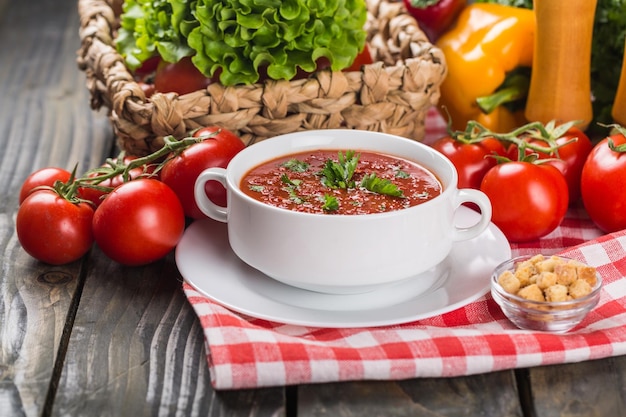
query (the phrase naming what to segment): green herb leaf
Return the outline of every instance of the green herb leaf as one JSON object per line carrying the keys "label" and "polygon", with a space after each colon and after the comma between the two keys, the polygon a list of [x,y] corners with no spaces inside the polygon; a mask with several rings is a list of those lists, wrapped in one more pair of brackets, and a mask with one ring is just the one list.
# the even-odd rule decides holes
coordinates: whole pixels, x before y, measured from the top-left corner
{"label": "green herb leaf", "polygon": [[344,154],[340,152],[338,154],[338,161],[334,161],[330,159],[327,160],[323,168],[320,172],[322,184],[330,188],[335,189],[339,188],[344,189],[355,188],[355,182],[352,178],[355,172],[361,154],[355,154],[354,150],[349,150]]}
{"label": "green herb leaf", "polygon": [[335,211],[339,209],[339,203],[336,197],[328,194],[325,194],[323,198],[324,204],[322,205],[322,209],[326,211]]}
{"label": "green herb leaf", "polygon": [[290,200],[294,202],[296,204],[303,204],[305,201],[305,199],[300,196],[296,193],[295,189],[291,188],[287,188],[286,191],[288,191]]}
{"label": "green herb leaf", "polygon": [[282,174],[280,179],[282,180],[280,181],[291,187],[296,188],[301,184],[301,180],[297,179],[291,180],[286,174]]}
{"label": "green herb leaf", "polygon": [[397,187],[397,185],[392,183],[390,180],[377,177],[375,173],[370,173],[372,174],[365,175],[361,182],[361,186],[366,189],[372,192],[379,194],[387,195],[395,197],[404,197],[403,191]]}
{"label": "green herb leaf", "polygon": [[405,171],[398,169],[396,172],[395,177],[398,178],[406,179],[410,178],[410,174]]}
{"label": "green herb leaf", "polygon": [[265,187],[261,185],[254,185],[252,184],[248,186],[251,191],[257,192],[261,192],[263,191]]}
{"label": "green herb leaf", "polygon": [[307,171],[309,167],[309,165],[307,162],[296,159],[291,159],[281,164],[281,166],[286,168],[293,172],[297,172],[302,173]]}
{"label": "green herb leaf", "polygon": [[282,174],[280,178],[283,183],[288,185],[282,189],[287,192],[291,201],[292,201],[296,204],[303,204],[306,200],[306,199],[297,194],[297,190],[302,181],[298,179],[291,180],[286,174]]}

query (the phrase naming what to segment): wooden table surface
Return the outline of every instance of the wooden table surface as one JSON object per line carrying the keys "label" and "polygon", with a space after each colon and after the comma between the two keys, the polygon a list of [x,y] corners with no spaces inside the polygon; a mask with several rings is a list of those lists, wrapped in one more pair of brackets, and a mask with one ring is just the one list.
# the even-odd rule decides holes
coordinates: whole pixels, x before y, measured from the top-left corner
{"label": "wooden table surface", "polygon": [[626,357],[616,357],[603,360],[444,379],[420,379],[392,382],[356,382],[217,392],[211,388],[202,331],[198,320],[181,289],[181,279],[172,256],[146,267],[125,268],[109,260],[95,247],[83,260],[56,268],[36,261],[23,251],[14,232],[19,186],[30,172],[49,165],[70,169],[78,162],[80,173],[103,162],[105,158],[116,154],[112,129],[104,113],[91,111],[83,74],[77,69],[78,19],[75,0],[40,0],[20,1],[0,0],[0,251],[0,416],[300,416],[612,416],[625,415]]}

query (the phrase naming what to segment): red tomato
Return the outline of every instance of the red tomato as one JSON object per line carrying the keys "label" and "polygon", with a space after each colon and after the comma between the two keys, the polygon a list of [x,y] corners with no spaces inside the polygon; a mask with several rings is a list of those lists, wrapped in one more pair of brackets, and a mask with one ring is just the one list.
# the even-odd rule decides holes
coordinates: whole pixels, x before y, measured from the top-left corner
{"label": "red tomato", "polygon": [[72,203],[51,190],[43,190],[34,193],[27,197],[19,207],[16,219],[16,230],[18,239],[25,251],[35,258],[43,262],[54,265],[66,264],[78,260],[91,248],[93,241],[93,237],[91,225],[94,212],[90,205],[85,203]]}
{"label": "red tomato", "polygon": [[[582,169],[587,157],[594,146],[586,134],[577,128],[574,127],[569,129],[567,133],[556,140],[557,145],[562,145],[557,152],[549,153],[537,152],[539,159],[552,159],[549,163],[555,166],[564,176],[568,185],[568,189],[570,198],[570,204],[576,202],[580,197],[580,186]],[[539,140],[532,140],[531,143],[540,146],[547,146],[546,143]],[[532,150],[527,150],[527,154],[533,152]],[[568,141],[573,141],[566,145]]]}
{"label": "red tomato", "polygon": [[137,81],[144,81],[148,78],[154,75],[159,65],[162,61],[160,56],[153,56],[142,63],[142,65],[133,71],[134,76]]}
{"label": "red tomato", "polygon": [[581,178],[581,192],[583,204],[591,219],[600,229],[608,233],[617,231],[626,228],[626,155],[623,150],[613,149],[609,146],[609,141],[613,142],[615,146],[623,146],[626,142],[626,138],[621,134],[614,134],[604,139],[597,144],[589,155],[583,167]]}
{"label": "red tomato", "polygon": [[156,89],[153,83],[149,83],[140,81],[138,83],[139,86],[142,90],[146,98],[150,98],[156,91]]}
{"label": "red tomato", "polygon": [[[246,146],[239,137],[228,130],[215,126],[198,129],[192,136],[200,138],[219,131],[219,133],[189,147],[179,154],[171,155],[171,159],[165,163],[160,173],[162,181],[174,190],[181,202],[186,216],[195,219],[206,218],[197,206],[194,196],[194,184],[201,172],[210,167],[220,167],[225,168],[233,157]],[[223,186],[215,181],[206,183],[205,190],[208,197],[215,203],[222,206],[226,206],[226,192]]]}
{"label": "red tomato", "polygon": [[[109,192],[125,182],[123,175],[120,174],[96,184],[100,187],[102,187],[109,190],[108,191],[87,186],[81,187],[78,188],[78,196],[85,200],[91,201],[95,207],[98,207],[102,202],[104,198]],[[139,167],[129,170],[128,180],[133,180],[138,178],[143,175],[149,175],[154,171],[154,167],[150,166],[145,167]],[[109,164],[106,163],[101,165],[99,170],[90,172],[87,176],[89,178],[93,178],[99,175],[103,175],[114,170]],[[122,164],[127,165],[138,157],[132,156],[125,156]]]}
{"label": "red tomato", "polygon": [[19,194],[19,205],[23,202],[35,188],[44,186],[51,187],[58,181],[65,183],[70,179],[71,173],[64,169],[53,167],[49,167],[40,169],[32,173],[26,178],[21,187]]}
{"label": "red tomato", "polygon": [[535,240],[553,231],[562,222],[568,207],[568,195],[567,184],[561,173],[552,165],[514,161],[497,165],[487,172],[481,184],[480,188],[490,199],[493,211],[492,218],[493,223],[500,228],[510,242],[521,242]]}
{"label": "red tomato", "polygon": [[133,266],[148,264],[165,256],[175,247],[184,232],[185,220],[182,207],[174,192],[166,185],[156,179],[138,179],[121,185],[106,197],[93,216],[93,231],[96,243],[107,256],[118,263]]}
{"label": "red tomato", "polygon": [[159,65],[154,78],[154,86],[156,91],[163,93],[170,92],[174,92],[182,95],[206,88],[211,83],[211,79],[203,75],[195,66],[191,60],[191,57],[186,57],[175,63],[169,63],[162,61]]}
{"label": "red tomato", "polygon": [[367,43],[366,43],[363,50],[356,56],[354,61],[349,67],[341,70],[345,72],[356,71],[360,71],[362,66],[372,64],[373,60]]}
{"label": "red tomato", "polygon": [[450,159],[456,168],[458,173],[458,188],[468,188],[479,189],[482,179],[487,172],[497,164],[497,160],[491,156],[495,155],[505,156],[506,152],[504,146],[501,142],[493,138],[488,138],[476,143],[466,143],[448,136],[433,142],[432,147],[440,152]]}

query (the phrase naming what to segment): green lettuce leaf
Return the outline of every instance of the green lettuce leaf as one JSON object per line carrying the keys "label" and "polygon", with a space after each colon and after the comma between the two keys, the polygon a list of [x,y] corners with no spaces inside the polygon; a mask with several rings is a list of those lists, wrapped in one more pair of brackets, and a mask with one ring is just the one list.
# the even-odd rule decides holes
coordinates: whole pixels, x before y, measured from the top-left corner
{"label": "green lettuce leaf", "polygon": [[181,0],[125,0],[120,26],[116,40],[116,47],[124,59],[129,68],[134,69],[138,67],[146,60],[156,54],[160,55],[162,59],[168,62],[177,62],[183,57],[192,55],[194,52],[187,43],[186,36],[198,23],[193,17],[191,11],[192,2]]}
{"label": "green lettuce leaf", "polygon": [[116,41],[116,46],[131,70],[158,53],[166,62],[176,62],[186,56],[192,56],[192,62],[206,77],[213,77],[218,71],[223,85],[251,84],[259,81],[262,72],[272,79],[291,80],[300,69],[310,73],[317,69],[316,61],[320,58],[328,59],[332,69],[337,71],[349,67],[364,46],[366,35],[364,28],[367,14],[365,0],[126,0],[121,18],[121,24]]}
{"label": "green lettuce leaf", "polygon": [[299,68],[308,72],[316,71],[316,59],[323,57],[328,59],[333,70],[340,70],[349,66],[363,47],[366,35],[363,27],[366,19],[366,8],[364,0],[232,0],[226,1],[198,0],[195,6],[194,14],[200,24],[188,34],[188,45],[196,51],[192,59],[195,65],[207,76],[212,76],[219,70],[221,83],[225,85],[252,84],[259,80],[261,71],[266,70],[268,78],[289,80],[295,76]]}

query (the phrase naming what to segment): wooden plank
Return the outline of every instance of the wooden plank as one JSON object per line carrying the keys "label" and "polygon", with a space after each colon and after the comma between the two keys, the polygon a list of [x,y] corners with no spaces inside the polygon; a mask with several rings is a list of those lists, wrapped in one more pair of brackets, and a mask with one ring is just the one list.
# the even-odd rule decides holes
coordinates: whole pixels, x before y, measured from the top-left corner
{"label": "wooden plank", "polygon": [[430,416],[497,416],[502,417],[523,415],[516,387],[515,377],[512,370],[487,374],[454,378],[429,378],[392,382],[356,382],[303,386],[298,389],[298,417],[332,416],[337,417],[372,417],[376,416],[395,417]]}
{"label": "wooden plank", "polygon": [[74,54],[78,47],[76,7],[74,1],[52,1],[34,0],[27,2],[1,2],[0,7],[0,135],[0,253],[1,258],[0,295],[0,410],[3,415],[40,415],[43,409],[65,329],[66,318],[71,312],[81,272],[81,262],[61,267],[52,267],[38,262],[28,256],[19,245],[14,230],[18,191],[25,177],[34,170],[46,166],[73,167],[76,161],[87,167],[101,160],[111,147],[112,135],[105,117],[90,110],[86,88],[76,88],[79,77]]}
{"label": "wooden plank", "polygon": [[71,337],[52,415],[86,415],[91,410],[98,410],[98,416],[136,416],[189,415],[273,416],[283,414],[285,401],[283,388],[215,393],[211,388],[204,344],[204,337],[197,317],[182,292],[181,281],[172,256],[149,266],[140,268],[127,268],[108,260],[96,250],[91,263]]}
{"label": "wooden plank", "polygon": [[[80,262],[68,266],[51,268],[33,260],[21,250],[14,234],[14,221],[19,187],[29,172],[45,166],[59,166],[70,169],[79,161],[79,172],[98,165],[111,153],[113,139],[110,126],[104,114],[91,111],[83,74],[76,69],[75,53],[78,48],[78,17],[74,0],[34,0],[30,2],[11,2],[0,20],[0,117],[1,164],[0,189],[4,198],[0,199],[0,247],[3,253],[0,308],[0,411],[6,415],[92,414],[96,409],[98,415],[170,415],[182,410],[185,415],[206,414],[210,411],[233,415],[280,415],[284,406],[284,389],[216,393],[211,390],[202,334],[198,320],[180,290],[180,278],[171,259],[147,268],[125,269],[109,261],[96,250],[91,254],[89,267],[82,268]],[[75,329],[64,328],[66,320],[81,301]],[[88,272],[84,299],[80,300],[83,279]],[[53,371],[58,368],[62,375],[59,381]],[[69,329],[72,335],[69,345],[65,346]]]}
{"label": "wooden plank", "polygon": [[[145,268],[124,268],[109,261],[95,249],[84,266],[81,262],[54,268],[35,261],[23,252],[13,231],[19,186],[25,177],[36,168],[53,165],[71,169],[77,161],[83,170],[98,165],[112,147],[112,132],[104,114],[91,111],[83,76],[76,68],[75,52],[78,47],[78,21],[75,0],[34,0],[23,2],[0,0],[0,181],[0,361],[0,415],[207,415],[254,416],[295,415],[285,394],[297,389],[287,388],[218,392],[211,390],[202,333],[197,319],[180,290],[180,280],[171,257]],[[461,378],[312,385],[298,388],[298,416],[437,415],[522,415],[512,371]],[[530,391],[534,405],[528,415],[621,415],[624,408],[626,357],[528,370]],[[76,326],[67,329],[68,320]]]}
{"label": "wooden plank", "polygon": [[562,416],[575,417],[598,416],[624,416],[626,412],[626,357],[622,356],[600,360],[577,363],[533,368],[529,370],[529,377],[534,405],[533,416]]}

